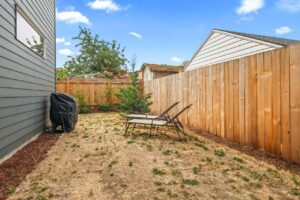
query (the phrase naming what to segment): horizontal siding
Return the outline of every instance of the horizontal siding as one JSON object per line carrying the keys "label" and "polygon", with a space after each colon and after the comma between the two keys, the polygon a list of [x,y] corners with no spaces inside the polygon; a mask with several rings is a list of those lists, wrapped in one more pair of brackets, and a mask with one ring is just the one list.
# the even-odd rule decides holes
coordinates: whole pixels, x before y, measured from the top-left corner
{"label": "horizontal siding", "polygon": [[[55,64],[56,60],[55,55],[55,0],[41,0],[37,1],[33,0],[1,0],[0,3],[0,68],[0,159],[35,135],[42,131],[49,119],[50,93],[55,92]],[[16,2],[43,34],[45,37],[45,59],[38,55],[26,46],[16,39],[15,30],[15,10]]]}
{"label": "horizontal siding", "polygon": [[232,60],[250,55],[256,54],[262,52],[272,50],[274,49],[274,47],[266,44],[261,44],[252,40],[247,40],[239,37],[235,37],[235,36],[217,32],[214,32],[197,53],[189,64],[186,70],[189,70],[207,66],[227,61]]}

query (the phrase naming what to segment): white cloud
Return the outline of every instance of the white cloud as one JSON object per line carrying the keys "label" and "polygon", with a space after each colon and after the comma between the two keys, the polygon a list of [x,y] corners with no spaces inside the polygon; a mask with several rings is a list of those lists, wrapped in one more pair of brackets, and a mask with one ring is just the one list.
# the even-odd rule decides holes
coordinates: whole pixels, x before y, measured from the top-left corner
{"label": "white cloud", "polygon": [[279,9],[285,10],[291,12],[296,12],[300,11],[300,0],[278,0],[277,4],[276,4]]}
{"label": "white cloud", "polygon": [[64,11],[60,12],[57,9],[56,11],[56,17],[58,21],[62,21],[66,23],[71,24],[81,23],[89,25],[91,24],[88,18],[81,13],[77,11],[73,10]]}
{"label": "white cloud", "polygon": [[175,56],[171,58],[171,61],[174,62],[179,63],[184,61],[180,58]]}
{"label": "white cloud", "polygon": [[254,12],[255,13],[259,10],[263,8],[265,4],[264,0],[241,0],[241,6],[236,10],[237,14],[242,15],[244,15],[249,14]]}
{"label": "white cloud", "polygon": [[71,44],[71,42],[64,42],[65,47],[66,46],[70,46]]}
{"label": "white cloud", "polygon": [[57,52],[60,54],[66,56],[70,56],[74,53],[70,50],[68,49],[61,49]]}
{"label": "white cloud", "polygon": [[143,36],[140,34],[135,32],[132,32],[128,33],[128,34],[136,38],[143,40]]}
{"label": "white cloud", "polygon": [[95,10],[103,10],[107,12],[108,13],[115,12],[123,10],[127,10],[129,7],[124,8],[122,7],[113,0],[95,0],[93,1],[88,3],[87,5],[91,8]]}
{"label": "white cloud", "polygon": [[276,29],[275,28],[275,33],[279,35],[282,35],[287,34],[293,31],[294,30],[287,26],[283,26],[281,27],[280,27]]}
{"label": "white cloud", "polygon": [[64,43],[65,42],[65,38],[63,37],[61,38],[56,38],[56,43]]}

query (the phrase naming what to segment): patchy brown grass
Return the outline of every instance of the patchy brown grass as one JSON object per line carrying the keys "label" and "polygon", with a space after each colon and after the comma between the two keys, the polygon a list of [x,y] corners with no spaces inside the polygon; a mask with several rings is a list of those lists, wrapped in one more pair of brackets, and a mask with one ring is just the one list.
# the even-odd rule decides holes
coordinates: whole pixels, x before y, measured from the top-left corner
{"label": "patchy brown grass", "polygon": [[300,177],[296,174],[287,170],[279,169],[265,162],[256,159],[241,152],[224,145],[193,134],[187,137],[185,141],[179,141],[175,133],[170,133],[166,130],[162,130],[151,138],[148,137],[148,131],[140,127],[134,133],[127,137],[123,136],[124,127],[122,117],[118,114],[112,113],[108,114],[101,114],[81,115],[75,133],[63,135],[56,144],[49,152],[48,156],[26,179],[11,195],[9,199],[139,199],[298,199],[300,194]]}

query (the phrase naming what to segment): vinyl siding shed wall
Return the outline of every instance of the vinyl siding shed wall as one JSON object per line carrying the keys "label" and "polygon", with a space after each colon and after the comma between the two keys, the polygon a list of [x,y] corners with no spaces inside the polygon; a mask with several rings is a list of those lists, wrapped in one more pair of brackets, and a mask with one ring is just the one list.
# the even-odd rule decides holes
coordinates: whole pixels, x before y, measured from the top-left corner
{"label": "vinyl siding shed wall", "polygon": [[[55,0],[1,0],[0,3],[0,159],[24,143],[30,138],[43,131],[45,124],[48,120],[49,98],[50,93],[55,91],[55,66],[56,62],[55,47]],[[16,39],[16,35],[15,31],[16,27],[16,4],[21,8],[35,25],[45,36],[45,59],[38,55],[22,43]]]}
{"label": "vinyl siding shed wall", "polygon": [[214,31],[207,40],[197,53],[196,53],[191,61],[187,66],[186,70],[190,70],[207,66],[235,59],[271,50],[281,47],[281,46],[263,42],[253,40],[253,39],[242,37],[232,34],[225,33],[217,31]]}

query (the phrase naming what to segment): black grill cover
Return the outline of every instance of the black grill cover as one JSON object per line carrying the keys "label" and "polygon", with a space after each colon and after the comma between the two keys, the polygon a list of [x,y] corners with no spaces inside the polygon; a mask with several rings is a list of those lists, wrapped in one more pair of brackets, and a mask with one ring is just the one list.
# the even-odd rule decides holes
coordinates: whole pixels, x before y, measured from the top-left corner
{"label": "black grill cover", "polygon": [[63,93],[52,93],[50,98],[51,102],[50,113],[50,118],[52,123],[52,127],[54,130],[59,126],[61,126],[64,132],[72,132],[75,128],[78,118],[77,111],[77,107],[76,100],[71,96],[67,94]]}

